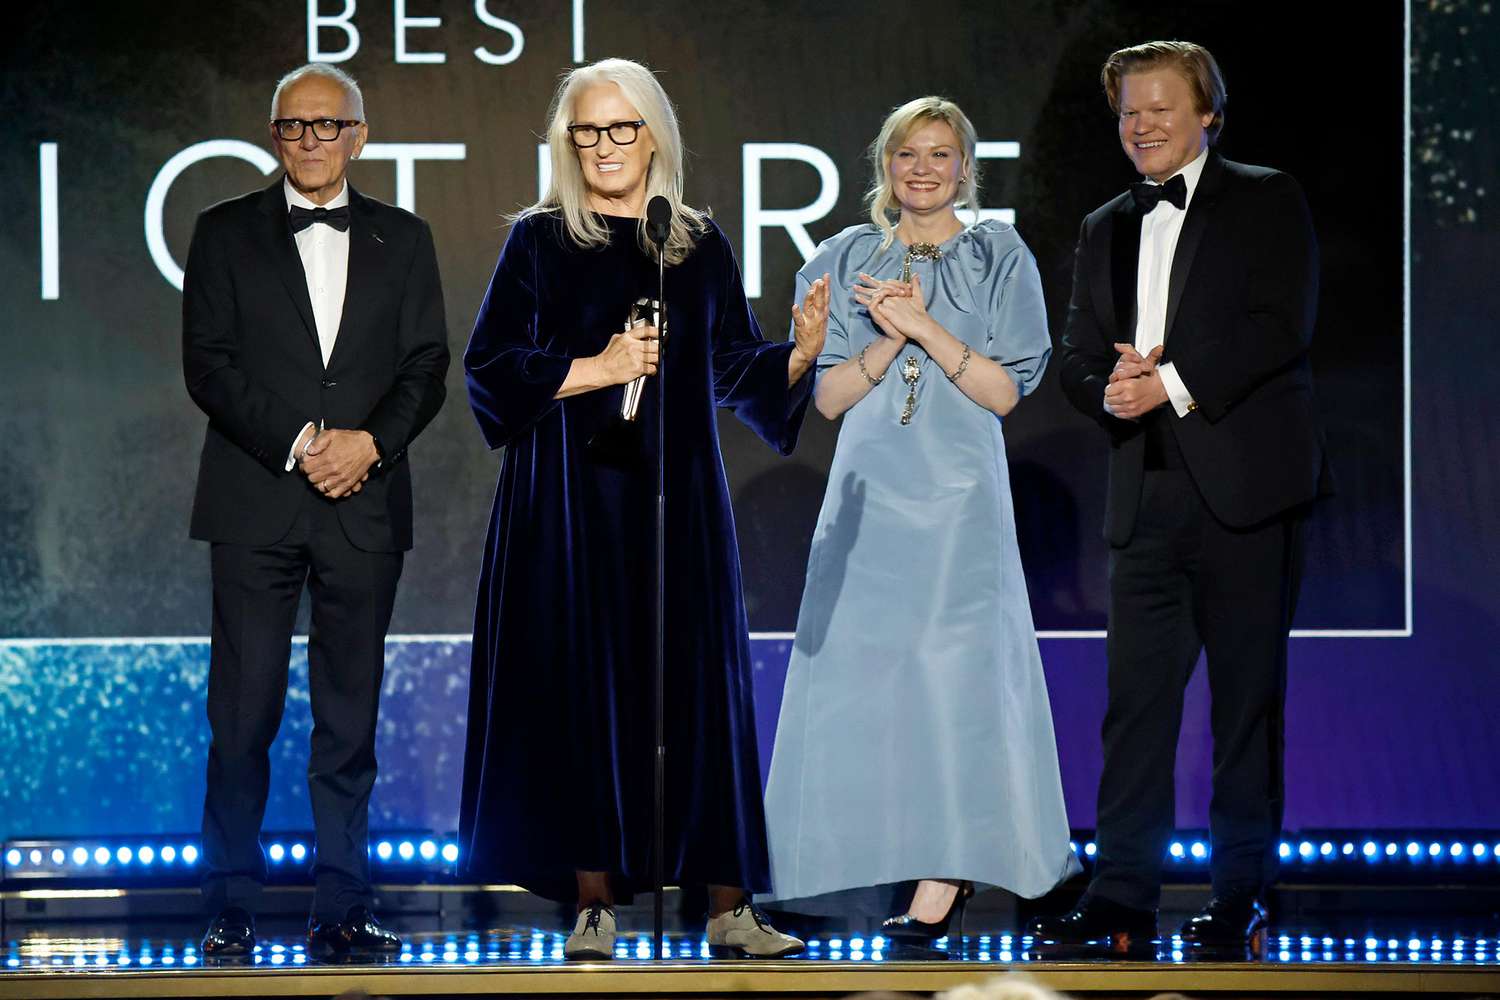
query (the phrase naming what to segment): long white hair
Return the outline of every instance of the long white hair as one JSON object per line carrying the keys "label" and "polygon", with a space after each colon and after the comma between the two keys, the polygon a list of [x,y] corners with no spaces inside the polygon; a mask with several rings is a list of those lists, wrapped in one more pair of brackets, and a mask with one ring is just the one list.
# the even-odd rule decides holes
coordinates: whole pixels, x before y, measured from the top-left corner
{"label": "long white hair", "polygon": [[[680,264],[694,248],[696,235],[706,230],[708,215],[683,203],[683,148],[675,108],[652,72],[645,66],[627,59],[609,58],[572,70],[563,76],[550,108],[547,138],[550,145],[551,178],[547,191],[537,203],[521,211],[517,217],[560,210],[570,238],[583,248],[607,245],[611,230],[588,207],[588,188],[567,128],[572,122],[577,96],[590,86],[614,83],[646,123],[655,144],[655,152],[646,172],[646,200],[659,195],[666,198],[672,207],[671,227],[664,254],[667,264]],[[643,249],[650,249],[643,218],[638,228],[638,239]]]}
{"label": "long white hair", "polygon": [[979,208],[979,174],[976,154],[978,134],[969,119],[955,103],[937,96],[928,96],[912,100],[892,111],[885,120],[869,151],[873,167],[872,185],[866,194],[871,219],[884,233],[881,251],[891,247],[895,237],[895,223],[899,221],[900,206],[894,194],[890,176],[890,163],[893,155],[915,130],[931,121],[944,121],[952,128],[962,147],[961,177],[955,203],[956,207]]}

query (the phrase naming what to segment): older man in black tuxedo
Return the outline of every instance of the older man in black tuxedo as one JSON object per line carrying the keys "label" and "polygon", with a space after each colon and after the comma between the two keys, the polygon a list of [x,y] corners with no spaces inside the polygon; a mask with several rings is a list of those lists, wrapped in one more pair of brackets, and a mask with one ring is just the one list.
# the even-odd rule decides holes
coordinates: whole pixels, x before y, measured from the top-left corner
{"label": "older man in black tuxedo", "polygon": [[315,894],[308,934],[313,955],[398,951],[400,940],[374,920],[367,853],[368,800],[376,776],[375,733],[387,630],[405,552],[413,544],[409,446],[442,405],[449,357],[441,289],[431,232],[420,218],[357,193],[345,180],[346,168],[367,140],[362,97],[354,80],[332,66],[312,64],[283,77],[273,97],[269,139],[286,173],[268,188],[210,207],[198,218],[185,271],[183,345],[186,386],[208,418],[191,523],[192,537],[210,542],[213,607],[208,713],[212,735],[203,826],[206,902],[216,914],[202,945],[206,957],[246,956],[254,949],[254,909],[267,873],[259,837],[268,791],[268,751],[278,729],[285,699],[291,638],[301,592],[308,587],[311,610],[308,656],[313,729],[307,781],[316,831]]}
{"label": "older man in black tuxedo", "polygon": [[1213,900],[1180,931],[1188,946],[1242,949],[1264,939],[1262,895],[1275,874],[1283,802],[1283,725],[1287,640],[1300,582],[1302,525],[1308,506],[1326,487],[1323,437],[1307,359],[1317,301],[1317,248],[1306,203],[1298,184],[1284,172],[1230,162],[1211,149],[1224,123],[1224,84],[1217,65],[1205,48],[1186,42],[1152,42],[1112,53],[1101,74],[1123,148],[1144,180],[1089,215],[1082,223],[1061,358],[1063,387],[1070,400],[1109,434],[1110,452],[1105,534],[1111,547],[1107,711],[1103,729],[1104,765],[1098,799],[1098,864],[1090,888],[1071,914],[1034,921],[1031,931],[1039,942],[1141,955],[1153,949],[1163,856],[1174,824],[1173,769],[1186,683],[1201,650],[1207,652],[1214,754],[1211,810]]}

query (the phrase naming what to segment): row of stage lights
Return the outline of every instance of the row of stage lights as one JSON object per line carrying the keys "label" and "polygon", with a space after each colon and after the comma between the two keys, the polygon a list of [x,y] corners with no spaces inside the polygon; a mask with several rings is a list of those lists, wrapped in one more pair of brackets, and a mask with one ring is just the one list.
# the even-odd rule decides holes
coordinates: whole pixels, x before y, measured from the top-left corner
{"label": "row of stage lights", "polygon": [[[1318,840],[1280,841],[1277,852],[1284,866],[1308,866],[1327,862],[1350,863],[1403,862],[1409,864],[1484,862],[1500,863],[1500,840],[1492,843],[1487,840],[1440,841],[1342,840]],[[1172,840],[1167,851],[1167,859],[1174,864],[1206,863],[1213,853],[1209,842],[1201,840]],[[1098,851],[1096,841],[1074,842],[1070,844],[1074,853],[1085,859],[1094,859]]]}
{"label": "row of stage lights", "polygon": [[[181,877],[194,870],[201,860],[199,846],[181,839],[106,845],[95,842],[52,839],[7,842],[3,849],[3,879],[62,878],[89,879],[124,876],[142,880],[153,877]],[[1337,865],[1395,865],[1413,873],[1421,867],[1462,865],[1487,872],[1500,869],[1500,840],[1485,838],[1430,840],[1321,837],[1280,841],[1278,851],[1284,871],[1309,870]],[[461,854],[458,845],[450,839],[419,835],[375,838],[369,852],[377,866],[417,868],[436,882],[452,874]],[[311,836],[267,838],[263,845],[273,873],[284,870],[289,875],[308,864],[313,853]],[[1213,851],[1206,837],[1172,839],[1167,850],[1168,863],[1189,871],[1208,864]],[[1098,855],[1097,843],[1091,839],[1072,841],[1072,851],[1087,863]]]}
{"label": "row of stage lights", "polygon": [[[2,854],[4,879],[57,878],[88,879],[121,876],[144,879],[187,875],[196,871],[202,857],[198,845],[180,840],[108,845],[83,841],[34,839],[6,844]],[[419,867],[441,871],[456,864],[460,854],[457,843],[426,837],[376,839],[369,847],[370,856],[378,865]],[[262,842],[271,870],[304,868],[313,856],[311,836],[269,839]]]}

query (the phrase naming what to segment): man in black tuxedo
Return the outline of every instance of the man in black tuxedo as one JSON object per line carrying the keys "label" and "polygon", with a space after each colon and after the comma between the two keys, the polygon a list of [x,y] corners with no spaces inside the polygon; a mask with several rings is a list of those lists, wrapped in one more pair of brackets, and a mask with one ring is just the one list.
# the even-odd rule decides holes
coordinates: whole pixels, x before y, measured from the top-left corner
{"label": "man in black tuxedo", "polygon": [[283,713],[292,632],[302,588],[310,591],[309,674],[313,729],[307,781],[317,837],[309,947],[317,955],[399,950],[399,939],[373,917],[367,848],[368,799],[376,776],[375,733],[387,630],[405,551],[413,544],[408,447],[443,404],[448,355],[442,294],[431,232],[422,219],[359,194],[345,180],[346,167],[366,141],[362,96],[353,80],[335,68],[314,63],[283,77],[273,99],[269,139],[286,173],[269,188],[212,206],[198,218],[185,271],[183,343],[185,378],[191,398],[209,417],[192,514],[191,537],[210,542],[213,612],[207,706],[211,733],[203,827],[206,902],[216,915],[202,944],[206,957],[248,955],[254,947],[253,912],[267,873],[259,835],[268,793],[269,751]]}
{"label": "man in black tuxedo", "polygon": [[1283,805],[1283,727],[1287,639],[1299,588],[1303,516],[1326,482],[1323,439],[1307,357],[1317,305],[1317,245],[1299,184],[1282,172],[1227,161],[1210,148],[1223,126],[1225,89],[1218,67],[1206,49],[1186,42],[1153,42],[1114,52],[1101,74],[1125,152],[1145,180],[1088,215],[1081,226],[1070,307],[1061,349],[1063,388],[1073,404],[1105,428],[1110,448],[1105,534],[1109,545],[1108,707],[1103,729],[1104,764],[1098,800],[1096,873],[1084,897],[1071,914],[1034,921],[1030,932],[1044,944],[1099,945],[1112,952],[1147,953],[1154,947],[1162,862],[1174,823],[1174,763],[1186,683],[1201,651],[1207,651],[1214,750],[1211,810],[1213,900],[1180,931],[1188,946],[1242,949],[1264,939],[1262,895],[1274,876]]}

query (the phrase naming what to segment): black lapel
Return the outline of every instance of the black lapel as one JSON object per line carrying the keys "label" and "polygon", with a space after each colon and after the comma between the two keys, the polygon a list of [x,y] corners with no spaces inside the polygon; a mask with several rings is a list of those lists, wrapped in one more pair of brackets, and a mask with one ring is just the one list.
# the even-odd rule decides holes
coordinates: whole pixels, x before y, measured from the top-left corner
{"label": "black lapel", "polygon": [[1210,152],[1189,206],[1175,249],[1169,283],[1169,294],[1163,334],[1164,340],[1170,338],[1179,306],[1193,262],[1222,186],[1223,162],[1218,153]]}
{"label": "black lapel", "polygon": [[289,217],[282,180],[278,180],[263,192],[260,207],[266,221],[260,232],[263,247],[294,304],[320,360],[321,353],[304,270],[289,224]]}
{"label": "black lapel", "polygon": [[358,339],[359,333],[368,326],[362,310],[374,298],[366,293],[367,283],[373,282],[383,259],[385,248],[382,236],[375,221],[375,211],[369,200],[357,192],[349,186],[351,219],[344,302],[334,347],[328,366],[332,370],[335,362],[352,348],[350,342]]}
{"label": "black lapel", "polygon": [[1127,197],[1112,213],[1112,229],[1110,263],[1110,283],[1114,313],[1113,329],[1118,342],[1134,344],[1137,303],[1138,268],[1142,217],[1133,199]]}

